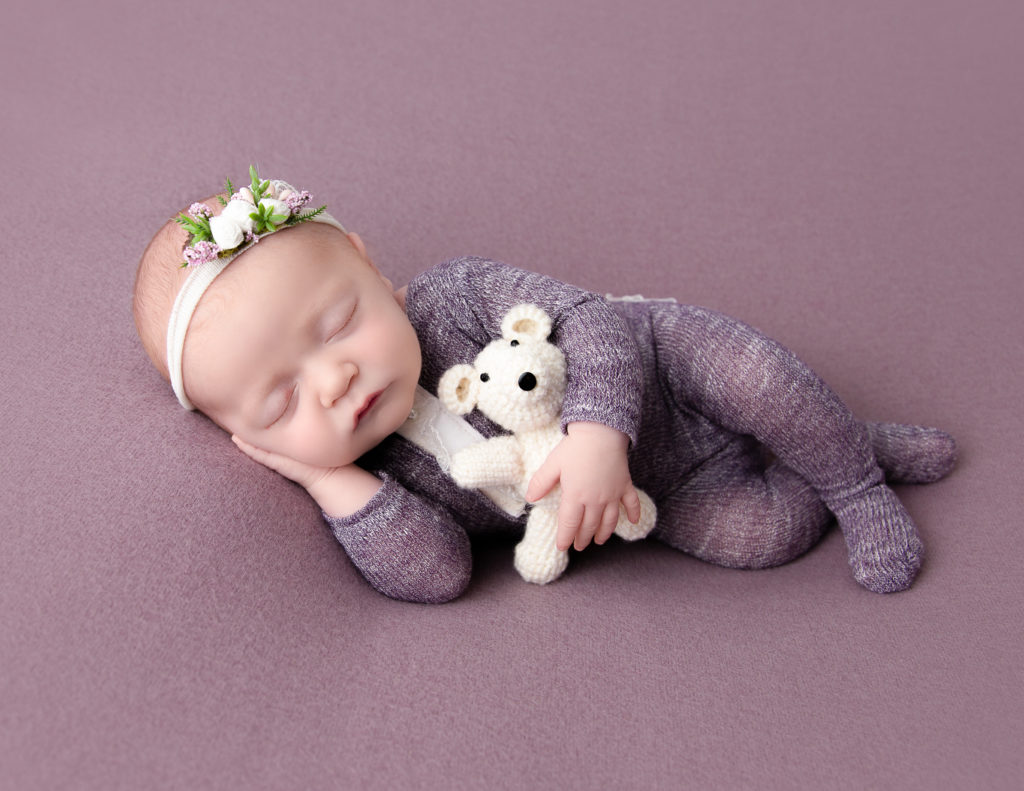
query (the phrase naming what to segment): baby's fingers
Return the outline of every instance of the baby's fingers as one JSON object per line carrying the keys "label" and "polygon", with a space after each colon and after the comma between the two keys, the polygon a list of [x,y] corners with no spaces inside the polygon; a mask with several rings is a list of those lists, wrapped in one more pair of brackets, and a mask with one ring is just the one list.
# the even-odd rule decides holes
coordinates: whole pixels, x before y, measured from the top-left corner
{"label": "baby's fingers", "polygon": [[630,522],[637,524],[641,517],[641,506],[640,499],[634,487],[630,486],[628,491],[623,497],[621,502],[626,511],[626,515]]}
{"label": "baby's fingers", "polygon": [[570,504],[564,501],[559,506],[555,541],[558,551],[568,550],[572,545],[578,531],[584,515],[584,509],[581,503]]}
{"label": "baby's fingers", "polygon": [[313,478],[311,468],[284,456],[261,449],[232,434],[232,440],[239,449],[256,462],[304,486]]}
{"label": "baby's fingers", "polygon": [[617,525],[619,516],[619,509],[618,504],[612,504],[605,508],[600,527],[595,535],[594,540],[595,544],[602,545],[611,537]]}
{"label": "baby's fingers", "polygon": [[526,494],[526,498],[528,502],[535,502],[548,494],[560,480],[560,468],[555,464],[547,461],[541,465],[531,479]]}
{"label": "baby's fingers", "polygon": [[599,532],[603,525],[605,510],[598,506],[591,506],[586,508],[580,527],[578,531],[573,545],[577,551],[581,551],[587,547],[591,541]]}
{"label": "baby's fingers", "polygon": [[266,466],[272,466],[269,463],[270,457],[270,453],[255,446],[242,439],[236,435],[232,435],[231,438],[233,443],[244,453],[255,461]]}

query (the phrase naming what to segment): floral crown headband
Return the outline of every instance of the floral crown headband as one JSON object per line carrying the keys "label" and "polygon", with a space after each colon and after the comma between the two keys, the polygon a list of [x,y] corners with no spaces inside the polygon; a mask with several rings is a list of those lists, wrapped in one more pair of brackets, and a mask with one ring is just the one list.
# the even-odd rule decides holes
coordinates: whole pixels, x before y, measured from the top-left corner
{"label": "floral crown headband", "polygon": [[167,361],[171,385],[180,404],[189,411],[195,409],[184,390],[182,368],[184,342],[190,321],[201,297],[220,273],[239,255],[257,243],[261,237],[310,221],[325,223],[345,232],[344,227],[326,211],[326,206],[307,211],[302,211],[311,198],[309,192],[297,190],[281,180],[261,180],[254,166],[250,166],[251,185],[236,192],[230,180],[226,181],[226,190],[231,199],[218,198],[222,206],[222,212],[215,216],[206,204],[194,203],[175,219],[191,235],[183,251],[185,261],[180,265],[191,270],[176,298],[169,320],[167,336]]}

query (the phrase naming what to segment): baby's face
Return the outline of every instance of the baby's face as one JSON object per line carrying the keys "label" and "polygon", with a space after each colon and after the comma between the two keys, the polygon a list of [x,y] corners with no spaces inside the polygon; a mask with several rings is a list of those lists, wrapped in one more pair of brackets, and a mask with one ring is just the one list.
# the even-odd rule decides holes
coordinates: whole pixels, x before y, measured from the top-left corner
{"label": "baby's face", "polygon": [[374,267],[357,237],[312,224],[267,237],[233,262],[203,296],[186,339],[183,361],[184,381],[191,399],[222,427],[256,446],[321,468],[348,465],[398,428],[409,415],[421,366],[419,341],[391,284]]}

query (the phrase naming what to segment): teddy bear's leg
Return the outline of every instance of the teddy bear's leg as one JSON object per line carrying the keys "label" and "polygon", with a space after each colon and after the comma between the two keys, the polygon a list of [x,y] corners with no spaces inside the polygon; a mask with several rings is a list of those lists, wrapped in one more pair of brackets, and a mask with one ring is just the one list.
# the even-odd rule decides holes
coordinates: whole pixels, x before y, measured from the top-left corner
{"label": "teddy bear's leg", "polygon": [[529,515],[524,536],[515,549],[514,562],[515,568],[526,581],[538,584],[545,584],[554,580],[562,574],[568,563],[568,552],[558,550],[555,544],[557,525],[557,509],[534,506]]}
{"label": "teddy bear's leg", "polygon": [[884,472],[887,482],[917,484],[931,483],[940,480],[951,472],[956,462],[956,445],[952,436],[938,429],[923,426],[870,422],[866,425],[876,459]]}
{"label": "teddy bear's leg", "polygon": [[885,483],[867,429],[820,378],[787,349],[739,321],[711,311],[683,307],[660,313],[657,324],[659,361],[666,381],[678,400],[689,405],[717,425],[736,434],[756,437],[782,464],[810,484],[836,518],[846,540],[853,575],[863,586],[878,592],[891,592],[909,588],[923,560],[923,546],[913,521]]}
{"label": "teddy bear's leg", "polygon": [[644,538],[651,532],[655,525],[657,517],[657,509],[650,497],[643,491],[638,489],[637,493],[640,501],[641,512],[639,521],[635,524],[628,520],[624,508],[620,507],[620,515],[614,533],[625,540],[632,541]]}
{"label": "teddy bear's leg", "polygon": [[751,569],[772,567],[788,562],[803,554],[813,546],[831,523],[831,515],[818,495],[800,476],[777,461],[764,468],[753,442],[738,438],[735,443],[696,470],[672,493],[658,502],[658,522],[651,536],[702,560],[727,567]]}

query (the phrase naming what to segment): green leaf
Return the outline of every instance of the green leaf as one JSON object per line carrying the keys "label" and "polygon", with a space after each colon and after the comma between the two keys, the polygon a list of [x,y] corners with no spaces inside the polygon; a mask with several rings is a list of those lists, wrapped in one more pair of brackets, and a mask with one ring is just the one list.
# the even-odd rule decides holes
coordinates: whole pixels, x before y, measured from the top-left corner
{"label": "green leaf", "polygon": [[250,216],[254,223],[254,232],[260,234],[264,232],[266,227],[266,219],[264,210],[262,206],[257,205],[256,209]]}
{"label": "green leaf", "polygon": [[194,236],[201,235],[205,238],[210,238],[210,230],[208,218],[202,218],[196,219],[184,213],[177,216],[175,219],[186,231]]}
{"label": "green leaf", "polygon": [[305,222],[310,220],[322,213],[326,210],[326,205],[323,205],[314,210],[293,216],[293,224],[298,223]]}
{"label": "green leaf", "polygon": [[259,197],[256,193],[259,193],[260,179],[254,165],[250,165],[249,171],[251,180],[251,190],[254,194],[254,198],[258,203]]}

